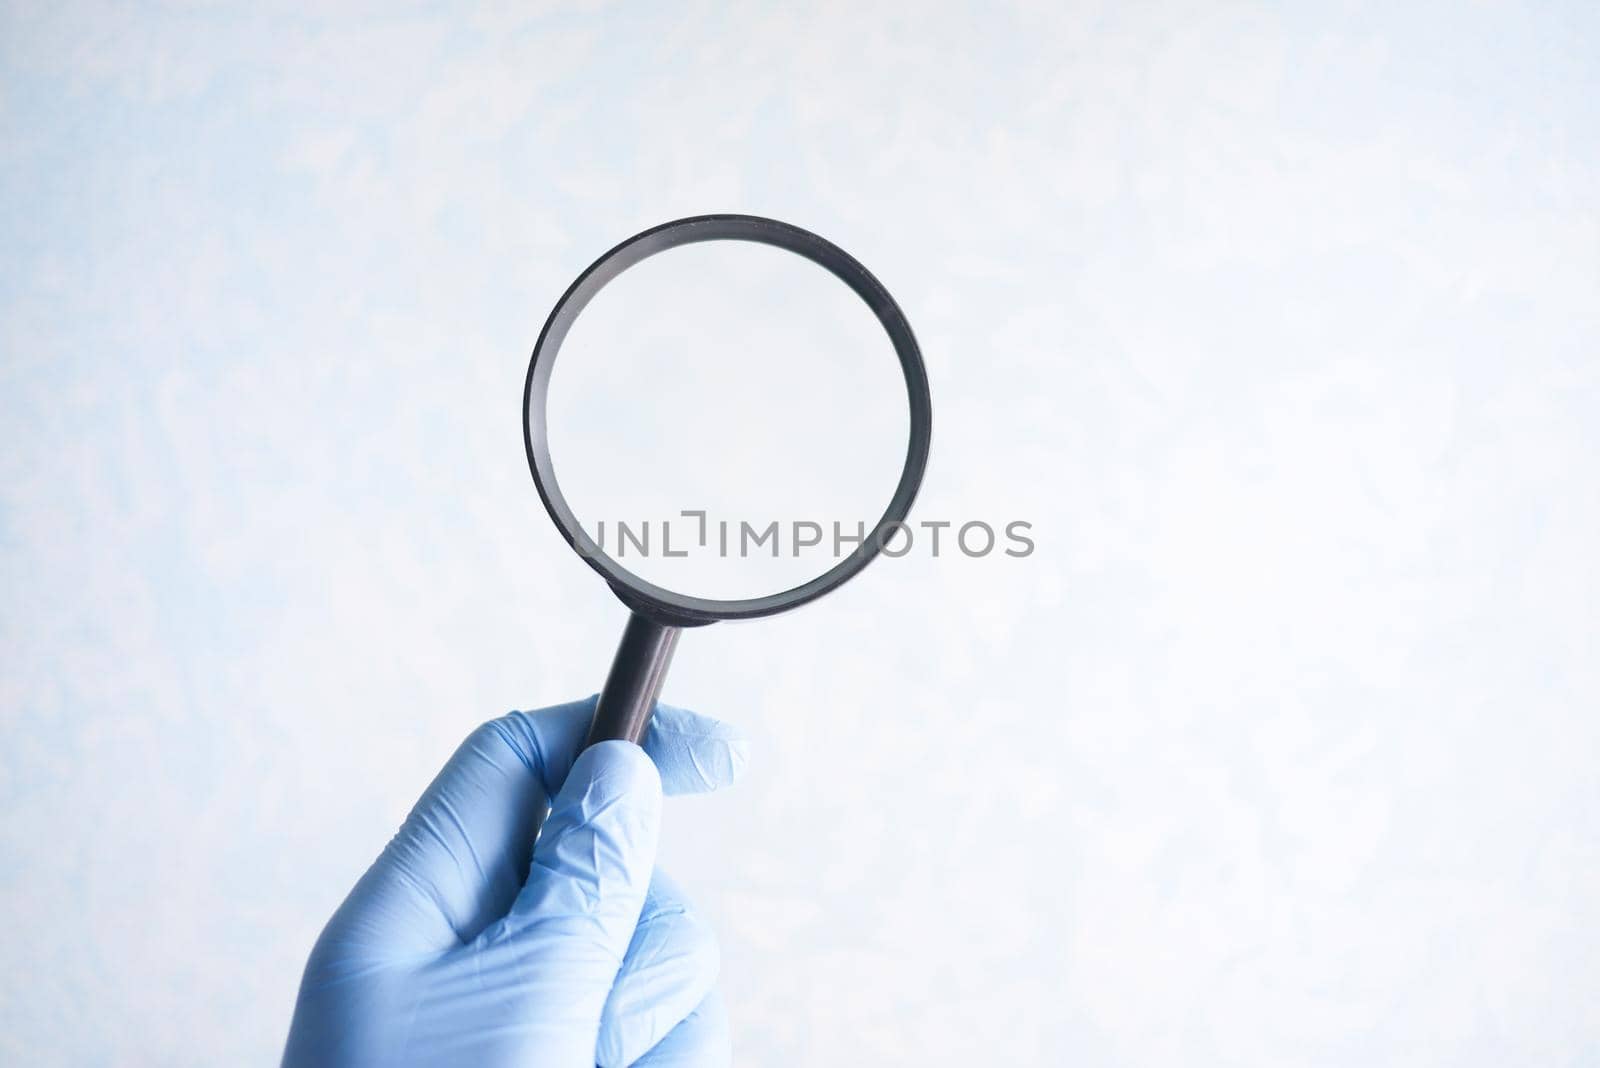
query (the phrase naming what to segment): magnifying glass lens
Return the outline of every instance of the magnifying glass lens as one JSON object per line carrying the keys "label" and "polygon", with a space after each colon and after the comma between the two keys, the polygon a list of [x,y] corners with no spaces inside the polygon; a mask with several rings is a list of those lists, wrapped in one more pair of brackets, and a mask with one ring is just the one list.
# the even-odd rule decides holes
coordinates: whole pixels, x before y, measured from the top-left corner
{"label": "magnifying glass lens", "polygon": [[855,550],[883,515],[906,466],[910,424],[905,381],[893,344],[867,303],[825,268],[785,250],[748,241],[718,240],[667,249],[628,268],[601,289],[573,322],[551,371],[547,415],[550,462],[569,506],[595,550],[632,575],[679,595],[725,601],[776,595],[817,578]]}

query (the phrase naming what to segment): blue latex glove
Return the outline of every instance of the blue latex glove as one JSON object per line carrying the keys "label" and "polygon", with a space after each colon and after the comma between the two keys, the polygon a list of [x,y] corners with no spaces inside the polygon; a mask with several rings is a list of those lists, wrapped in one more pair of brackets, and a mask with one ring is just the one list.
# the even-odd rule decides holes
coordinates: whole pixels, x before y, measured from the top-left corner
{"label": "blue latex glove", "polygon": [[330,921],[313,949],[299,992],[284,1065],[512,1065],[554,1068],[624,1065],[725,1065],[730,1059],[727,1020],[714,988],[719,959],[713,936],[654,867],[662,794],[702,792],[732,784],[745,764],[745,742],[731,727],[684,710],[658,705],[642,750],[628,742],[605,742],[579,754],[594,706],[593,699],[532,713],[514,713],[481,726],[464,742]]}

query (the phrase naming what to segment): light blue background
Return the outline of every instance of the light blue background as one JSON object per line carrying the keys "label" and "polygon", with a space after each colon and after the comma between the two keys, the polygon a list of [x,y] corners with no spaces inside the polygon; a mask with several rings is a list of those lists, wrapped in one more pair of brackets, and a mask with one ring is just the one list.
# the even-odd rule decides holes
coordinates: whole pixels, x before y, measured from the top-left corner
{"label": "light blue background", "polygon": [[667,696],[747,725],[758,747],[740,795],[674,805],[665,858],[718,926],[741,1064],[1558,1065],[1600,1060],[1600,618],[1600,13],[1586,3],[580,5],[107,5],[6,2],[0,24],[0,1059],[8,1063],[271,1063],[280,1048],[301,964],[317,929],[460,736],[484,717],[593,691],[622,615],[548,526],[527,478],[517,424],[524,361],[552,299],[595,253],[646,224],[711,209],[771,213],[825,233],[872,265],[905,306],[924,343],[939,415],[923,516],[1034,521],[1040,550],[1027,561],[907,558],[796,615],[685,638]]}

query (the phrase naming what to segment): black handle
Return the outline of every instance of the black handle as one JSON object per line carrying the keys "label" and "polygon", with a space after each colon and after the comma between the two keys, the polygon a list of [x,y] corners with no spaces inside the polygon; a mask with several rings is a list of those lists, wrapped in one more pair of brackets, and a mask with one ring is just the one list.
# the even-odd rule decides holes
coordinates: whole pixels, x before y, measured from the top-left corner
{"label": "black handle", "polygon": [[594,714],[587,745],[606,740],[623,740],[641,744],[680,634],[680,628],[655,622],[636,612],[631,612]]}

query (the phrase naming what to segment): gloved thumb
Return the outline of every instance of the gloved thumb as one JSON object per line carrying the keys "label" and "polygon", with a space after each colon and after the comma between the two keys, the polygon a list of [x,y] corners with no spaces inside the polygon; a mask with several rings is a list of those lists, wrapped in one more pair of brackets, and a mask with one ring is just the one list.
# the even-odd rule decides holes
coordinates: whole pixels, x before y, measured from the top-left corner
{"label": "gloved thumb", "polygon": [[542,1049],[551,1064],[592,1064],[603,1009],[639,919],[654,868],[660,825],[662,790],[657,768],[640,747],[624,741],[607,741],[588,748],[579,756],[554,800],[534,850],[528,878],[507,916],[484,932],[475,948],[491,957],[513,956],[525,991],[554,1038],[572,1050]]}

